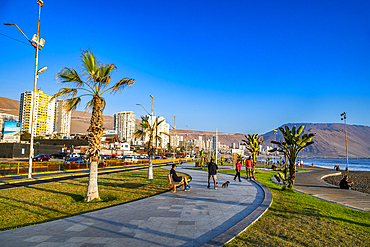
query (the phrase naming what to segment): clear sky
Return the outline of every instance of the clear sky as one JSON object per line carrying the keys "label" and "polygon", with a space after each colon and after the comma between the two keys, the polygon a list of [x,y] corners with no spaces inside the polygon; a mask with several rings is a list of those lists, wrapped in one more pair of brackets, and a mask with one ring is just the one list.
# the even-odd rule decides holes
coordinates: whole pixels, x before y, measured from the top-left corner
{"label": "clear sky", "polygon": [[[126,110],[134,111],[138,119],[146,113],[138,104],[142,104],[149,112],[151,107],[150,93],[154,96],[154,114],[166,117],[173,126],[173,114],[176,114],[176,128],[184,129],[214,131],[217,127],[220,132],[263,134],[285,123],[294,122],[331,123],[340,121],[340,113],[347,110],[348,124],[370,125],[370,1],[365,0],[331,1],[320,0],[294,1],[273,0],[257,1],[188,1],[184,0],[148,1],[100,1],[92,0],[54,1],[44,0],[41,15],[40,37],[46,40],[44,48],[39,54],[39,68],[46,65],[49,69],[40,75],[38,85],[46,94],[53,95],[61,88],[55,80],[56,73],[63,67],[80,68],[80,49],[92,49],[96,57],[103,63],[114,63],[118,69],[113,72],[112,82],[127,77],[136,79],[135,85],[116,95],[106,95],[107,106],[104,115]],[[35,59],[35,48],[13,39],[28,42],[14,26],[5,26],[1,23],[16,23],[30,39],[37,30],[38,6],[36,0],[0,0],[0,75],[1,96],[19,101],[21,92],[33,89],[33,78]]]}

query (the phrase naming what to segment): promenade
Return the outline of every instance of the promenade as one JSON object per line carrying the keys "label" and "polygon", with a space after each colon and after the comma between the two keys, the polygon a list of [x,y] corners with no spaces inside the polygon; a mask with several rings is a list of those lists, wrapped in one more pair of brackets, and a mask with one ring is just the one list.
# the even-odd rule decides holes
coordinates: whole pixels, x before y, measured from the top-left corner
{"label": "promenade", "polygon": [[293,188],[297,191],[311,195],[318,198],[345,206],[365,211],[370,211],[370,194],[362,193],[357,191],[351,190],[345,190],[341,189],[337,186],[326,183],[321,178],[325,176],[336,174],[342,174],[336,171],[324,168],[305,166],[310,171],[306,172],[298,172],[296,176],[296,180]]}
{"label": "promenade", "polygon": [[[221,174],[222,178],[218,177],[220,184],[219,190],[207,189],[207,171],[183,169],[187,166],[194,167],[194,163],[185,165],[178,166],[177,171],[189,174],[192,178],[192,189],[188,193],[179,188],[176,193],[168,192],[152,197],[121,205],[68,218],[46,223],[0,232],[0,246],[92,246],[218,246],[222,245],[237,235],[260,217],[268,208],[272,201],[271,192],[264,186],[258,182],[249,181],[243,178],[241,182],[233,182],[233,175]],[[221,188],[223,179],[231,181],[229,188]]]}

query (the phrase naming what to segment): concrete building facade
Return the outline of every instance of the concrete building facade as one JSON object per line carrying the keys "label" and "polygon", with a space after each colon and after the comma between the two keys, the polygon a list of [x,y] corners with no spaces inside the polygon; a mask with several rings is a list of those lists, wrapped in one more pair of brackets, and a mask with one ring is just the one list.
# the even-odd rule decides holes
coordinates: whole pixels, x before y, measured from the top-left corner
{"label": "concrete building facade", "polygon": [[54,133],[59,133],[63,136],[69,137],[70,136],[71,122],[71,112],[72,111],[68,112],[67,103],[67,101],[63,100],[56,100],[55,107],[55,116]]}
{"label": "concrete building facade", "polygon": [[[49,101],[53,97],[43,93],[41,90],[37,90],[35,96],[34,111],[33,111],[35,123],[34,126],[34,137],[39,136],[53,135],[54,127],[55,101],[55,100]],[[19,117],[19,122],[21,122],[21,130],[31,133],[30,119],[32,104],[33,91],[26,91],[21,94],[20,102]]]}
{"label": "concrete building facade", "polygon": [[135,129],[135,116],[132,111],[124,111],[116,113],[113,114],[114,120],[114,130],[117,131],[118,138],[120,142],[123,142],[132,143],[133,141]]}

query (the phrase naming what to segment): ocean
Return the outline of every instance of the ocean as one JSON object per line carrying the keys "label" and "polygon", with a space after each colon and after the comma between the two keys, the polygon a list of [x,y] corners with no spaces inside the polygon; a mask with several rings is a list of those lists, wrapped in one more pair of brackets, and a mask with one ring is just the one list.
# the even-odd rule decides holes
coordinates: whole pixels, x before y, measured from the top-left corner
{"label": "ocean", "polygon": [[[340,170],[345,170],[346,168],[346,159],[302,159],[304,165],[309,165],[314,164],[314,166],[326,168],[333,169],[336,165],[340,167]],[[350,171],[370,171],[370,159],[348,159],[348,166]]]}

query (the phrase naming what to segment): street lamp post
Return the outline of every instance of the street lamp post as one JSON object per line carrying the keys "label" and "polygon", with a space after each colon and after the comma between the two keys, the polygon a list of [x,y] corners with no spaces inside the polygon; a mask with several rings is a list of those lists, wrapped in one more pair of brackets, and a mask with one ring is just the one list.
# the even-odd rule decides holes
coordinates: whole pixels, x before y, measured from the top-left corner
{"label": "street lamp post", "polygon": [[187,129],[186,139],[185,144],[185,158],[186,158],[188,146],[188,125],[186,125]]}
{"label": "street lamp post", "polygon": [[[149,159],[148,177],[148,179],[153,179],[153,166],[152,162],[153,156],[150,156]],[[151,120],[149,121],[153,122],[153,95],[150,95],[150,96],[152,99],[152,107],[150,117],[151,115]],[[144,108],[144,106],[140,104],[135,104],[138,105],[142,106],[142,107],[148,114],[149,115],[148,111]],[[156,131],[155,129],[156,133],[154,134],[157,135],[157,129],[156,127]],[[157,117],[156,119],[155,124],[157,123]],[[156,144],[156,149],[157,147],[157,142]],[[157,136],[156,137],[156,141],[157,140]]]}
{"label": "street lamp post", "polygon": [[346,116],[346,112],[344,112],[340,115],[342,116],[341,120],[344,120],[345,128],[344,133],[345,131],[345,136],[346,152],[346,169],[347,173],[349,171],[348,164],[348,152],[347,137],[346,119],[347,118]]}
{"label": "street lamp post", "polygon": [[[274,131],[275,139],[275,143],[277,139],[276,136],[277,138],[277,132],[279,131],[275,130]],[[274,163],[276,163],[276,150],[274,153]],[[276,148],[276,143],[275,146]]]}
{"label": "street lamp post", "polygon": [[175,149],[175,139],[176,141],[175,137],[176,139],[175,132],[176,127],[175,122],[175,114],[173,114],[174,118],[174,127],[173,125],[174,133],[174,138],[175,136],[174,140],[173,145],[174,143],[173,148],[174,154],[173,159],[173,163],[175,163],[175,158],[176,154]]}
{"label": "street lamp post", "polygon": [[38,75],[45,71],[47,67],[44,67],[39,70],[38,69],[38,52],[39,48],[41,50],[44,45],[45,41],[44,39],[40,39],[40,20],[41,8],[43,5],[43,0],[37,0],[37,4],[39,5],[38,24],[38,28],[37,35],[35,34],[32,39],[33,40],[29,40],[28,38],[16,24],[3,23],[5,24],[3,25],[12,25],[16,26],[19,30],[26,38],[36,50],[35,58],[36,58],[35,66],[34,81],[34,86],[32,98],[30,117],[30,123],[31,133],[30,142],[29,163],[29,167],[28,178],[32,180],[32,160],[34,153],[34,149],[33,145],[34,141],[34,137],[35,133],[34,134],[35,116],[34,111],[35,105],[35,101],[37,85],[37,81]]}

